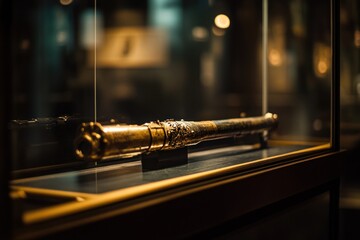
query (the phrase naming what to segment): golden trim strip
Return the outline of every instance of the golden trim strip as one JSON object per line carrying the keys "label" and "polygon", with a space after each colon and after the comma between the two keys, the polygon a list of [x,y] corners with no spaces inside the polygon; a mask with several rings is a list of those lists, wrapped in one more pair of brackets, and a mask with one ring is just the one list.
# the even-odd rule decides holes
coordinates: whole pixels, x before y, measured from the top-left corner
{"label": "golden trim strip", "polygon": [[313,139],[314,140],[308,141],[301,141],[288,140],[276,139],[274,140],[268,140],[269,147],[270,146],[277,146],[282,145],[280,146],[298,145],[302,146],[317,145],[323,145],[327,143],[331,144],[328,142],[330,141],[320,141],[320,139],[317,141]]}
{"label": "golden trim strip", "polygon": [[12,191],[20,191],[25,193],[26,194],[30,194],[42,196],[46,196],[64,199],[71,199],[79,201],[80,200],[86,200],[95,198],[97,196],[96,194],[92,194],[77,192],[66,191],[60,190],[45,189],[29,187],[17,186],[11,186]]}

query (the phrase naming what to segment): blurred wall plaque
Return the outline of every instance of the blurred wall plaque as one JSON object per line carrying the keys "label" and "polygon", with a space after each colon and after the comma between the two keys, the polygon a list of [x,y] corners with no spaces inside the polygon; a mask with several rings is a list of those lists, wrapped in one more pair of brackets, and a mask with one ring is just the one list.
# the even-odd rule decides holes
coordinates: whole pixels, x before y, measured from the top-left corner
{"label": "blurred wall plaque", "polygon": [[[164,66],[168,61],[169,42],[167,34],[165,30],[155,28],[133,27],[128,27],[122,28],[109,29],[105,31],[104,41],[97,46],[97,66],[100,67],[129,68],[136,68],[159,67]],[[92,52],[89,56],[89,63],[93,64],[94,60],[94,53]]]}

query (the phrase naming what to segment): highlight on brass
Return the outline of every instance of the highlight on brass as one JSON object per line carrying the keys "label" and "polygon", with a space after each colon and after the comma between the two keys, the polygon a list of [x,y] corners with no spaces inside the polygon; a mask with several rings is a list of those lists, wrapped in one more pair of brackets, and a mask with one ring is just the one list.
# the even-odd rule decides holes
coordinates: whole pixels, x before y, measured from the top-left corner
{"label": "highlight on brass", "polygon": [[96,161],[109,158],[125,158],[135,156],[145,152],[175,149],[196,144],[203,141],[242,135],[262,133],[276,127],[278,123],[278,117],[276,114],[268,113],[263,116],[255,117],[226,119],[222,120],[204,121],[186,121],[182,120],[178,121],[170,120],[152,122],[141,125],[130,125],[122,124],[103,125],[95,122],[83,123],[80,129],[80,133],[75,142],[75,154],[80,159]]}

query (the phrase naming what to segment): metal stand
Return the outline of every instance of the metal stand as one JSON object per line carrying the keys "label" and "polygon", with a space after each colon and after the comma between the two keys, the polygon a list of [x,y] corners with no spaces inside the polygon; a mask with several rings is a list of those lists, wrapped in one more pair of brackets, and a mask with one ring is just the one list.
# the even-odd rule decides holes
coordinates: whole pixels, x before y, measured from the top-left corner
{"label": "metal stand", "polygon": [[259,136],[260,148],[261,148],[263,149],[268,147],[268,138],[267,134],[265,135],[264,133],[260,133]]}
{"label": "metal stand", "polygon": [[141,156],[142,167],[143,171],[154,170],[166,168],[186,164],[188,163],[188,149],[189,148],[186,147],[173,150],[167,150],[159,151],[144,153]]}

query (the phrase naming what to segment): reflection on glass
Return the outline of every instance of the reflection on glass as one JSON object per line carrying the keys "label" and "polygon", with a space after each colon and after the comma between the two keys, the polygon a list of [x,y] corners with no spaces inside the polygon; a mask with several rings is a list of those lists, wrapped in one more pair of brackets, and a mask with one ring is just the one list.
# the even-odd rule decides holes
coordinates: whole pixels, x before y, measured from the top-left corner
{"label": "reflection on glass", "polygon": [[224,35],[225,34],[225,30],[217,27],[212,27],[212,33],[216,36],[220,37]]}
{"label": "reflection on glass", "polygon": [[270,49],[269,54],[269,58],[268,56],[270,64],[274,66],[280,66],[282,64],[283,60],[281,55],[279,51],[280,50],[274,49]]}
{"label": "reflection on glass", "polygon": [[[89,8],[84,10],[80,13],[80,24],[79,28],[80,34],[80,42],[82,47],[88,49],[94,49],[95,43],[98,47],[103,41],[104,29],[103,17],[101,12],[97,11],[96,12],[96,17],[94,10],[93,10]],[[95,33],[96,31],[96,35],[95,37]]]}
{"label": "reflection on glass", "polygon": [[203,27],[194,27],[192,31],[192,33],[194,40],[203,41],[207,39],[209,34],[207,29]]}
{"label": "reflection on glass", "polygon": [[313,59],[314,65],[314,70],[316,74],[317,77],[324,77],[328,74],[331,58],[331,51],[330,47],[325,45],[326,44],[318,43],[314,45],[314,57],[313,55],[314,61]]}

